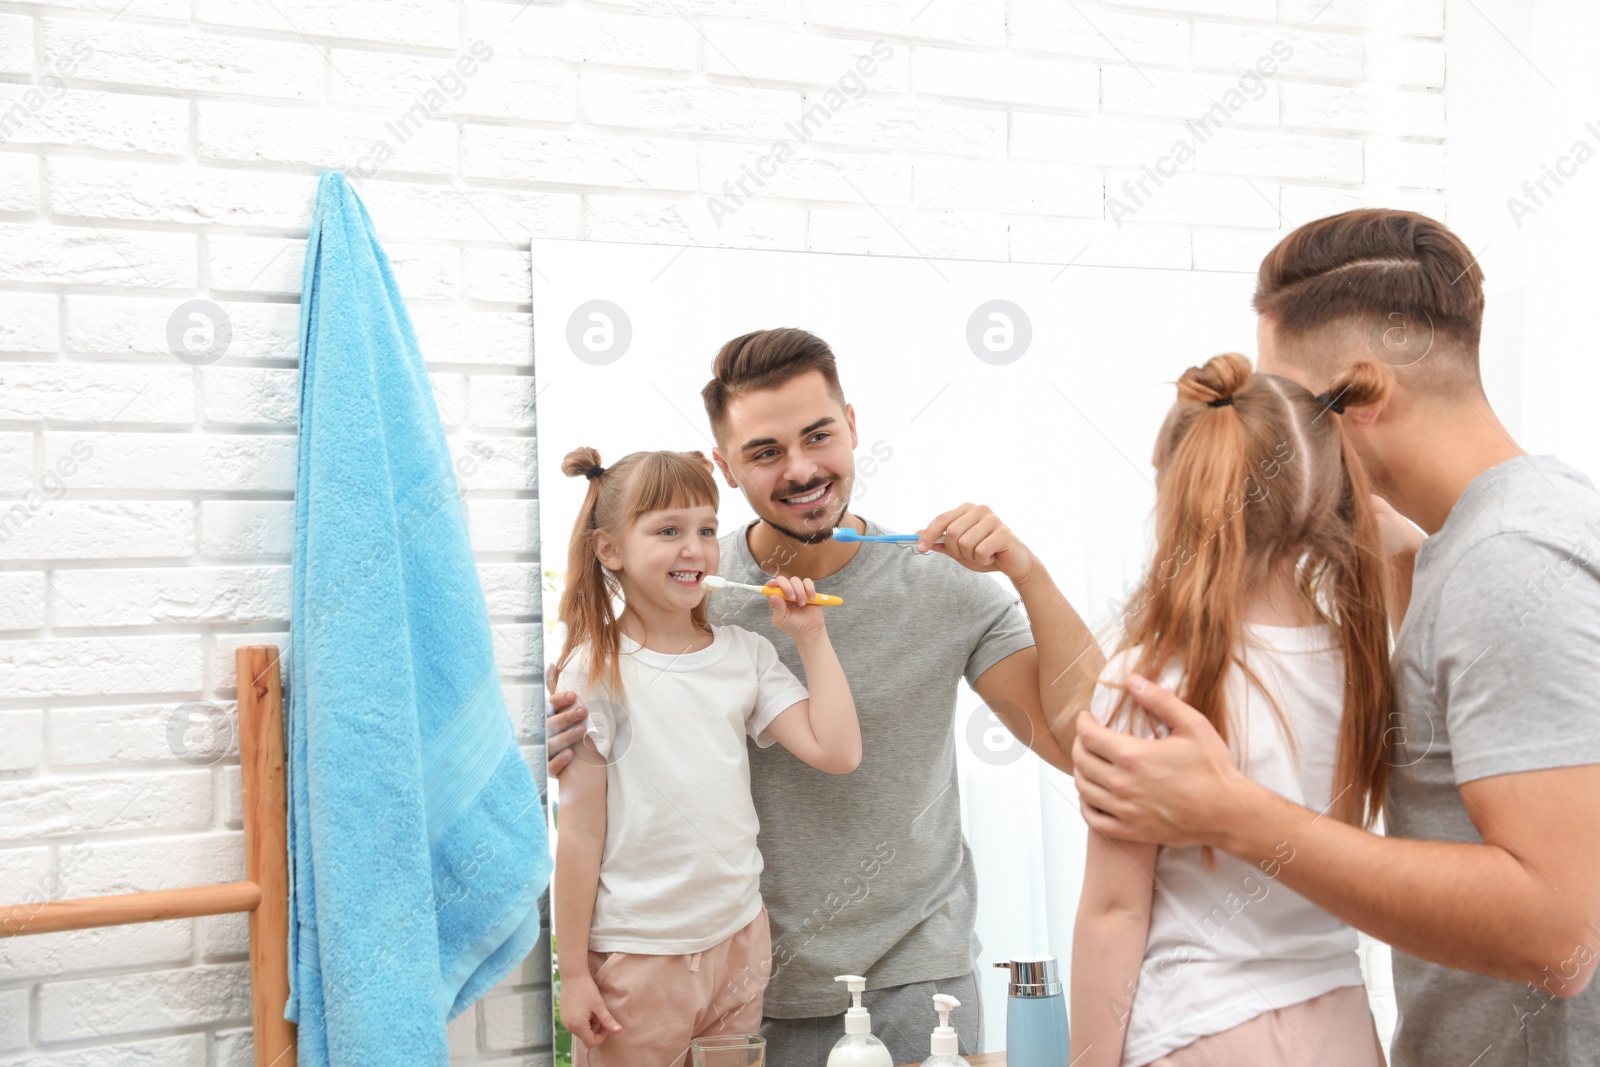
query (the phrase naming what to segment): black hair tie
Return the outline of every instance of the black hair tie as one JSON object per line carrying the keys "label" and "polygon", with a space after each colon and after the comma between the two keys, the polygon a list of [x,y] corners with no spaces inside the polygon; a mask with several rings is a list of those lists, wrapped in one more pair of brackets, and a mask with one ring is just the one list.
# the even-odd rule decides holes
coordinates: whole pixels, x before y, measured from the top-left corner
{"label": "black hair tie", "polygon": [[585,473],[588,478],[592,480],[597,478],[604,473],[606,468],[598,464],[588,469]]}
{"label": "black hair tie", "polygon": [[1345,411],[1345,405],[1329,390],[1316,395],[1316,399],[1323,405],[1326,410],[1342,415]]}
{"label": "black hair tie", "polygon": [[1234,405],[1234,397],[1230,395],[1207,401],[1207,405],[1214,408]]}

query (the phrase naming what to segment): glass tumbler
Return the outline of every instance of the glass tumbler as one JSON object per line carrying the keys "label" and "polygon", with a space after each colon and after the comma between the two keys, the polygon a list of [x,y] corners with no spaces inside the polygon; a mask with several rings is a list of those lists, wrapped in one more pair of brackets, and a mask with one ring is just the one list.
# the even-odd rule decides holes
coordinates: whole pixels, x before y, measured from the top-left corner
{"label": "glass tumbler", "polygon": [[692,1067],[764,1067],[765,1057],[765,1039],[758,1035],[722,1035],[714,1037],[696,1038],[691,1043]]}

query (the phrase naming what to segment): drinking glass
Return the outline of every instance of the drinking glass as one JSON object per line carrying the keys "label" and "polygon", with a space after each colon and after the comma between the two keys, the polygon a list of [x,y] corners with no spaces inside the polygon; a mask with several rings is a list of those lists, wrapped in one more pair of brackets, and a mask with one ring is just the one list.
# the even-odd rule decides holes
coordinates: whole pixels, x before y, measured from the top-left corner
{"label": "drinking glass", "polygon": [[691,1048],[693,1067],[764,1067],[765,1055],[765,1039],[758,1035],[723,1035],[714,1037],[697,1038],[692,1041]]}

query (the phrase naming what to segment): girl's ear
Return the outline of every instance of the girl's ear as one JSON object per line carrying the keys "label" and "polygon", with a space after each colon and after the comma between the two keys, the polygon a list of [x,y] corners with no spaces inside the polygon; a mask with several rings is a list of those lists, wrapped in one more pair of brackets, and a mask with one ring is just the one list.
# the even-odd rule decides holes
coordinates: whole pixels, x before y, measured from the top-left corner
{"label": "girl's ear", "polygon": [[616,547],[607,533],[602,530],[595,530],[592,535],[594,548],[596,556],[607,569],[615,571],[619,569],[622,561]]}

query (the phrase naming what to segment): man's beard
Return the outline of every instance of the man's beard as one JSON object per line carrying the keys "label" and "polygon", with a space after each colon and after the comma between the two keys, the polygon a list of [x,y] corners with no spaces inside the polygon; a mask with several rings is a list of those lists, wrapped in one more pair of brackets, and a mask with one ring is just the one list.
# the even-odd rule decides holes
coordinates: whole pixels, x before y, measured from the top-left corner
{"label": "man's beard", "polygon": [[[839,505],[837,513],[825,527],[804,532],[795,530],[770,518],[762,518],[775,529],[796,541],[808,545],[815,545],[831,539],[833,530],[849,507],[849,496],[845,494]],[[833,481],[833,491],[838,492],[842,483],[842,479]],[[805,495],[803,492],[789,495]]]}

